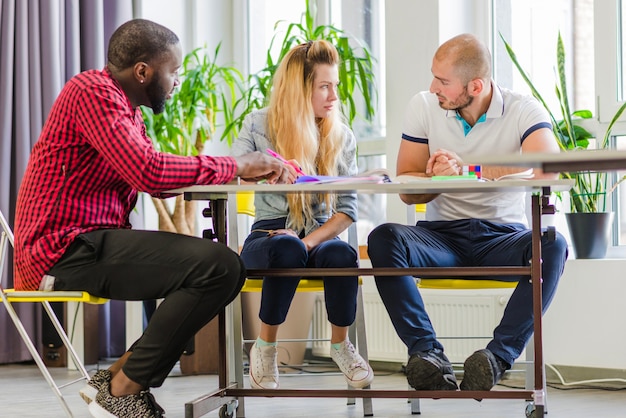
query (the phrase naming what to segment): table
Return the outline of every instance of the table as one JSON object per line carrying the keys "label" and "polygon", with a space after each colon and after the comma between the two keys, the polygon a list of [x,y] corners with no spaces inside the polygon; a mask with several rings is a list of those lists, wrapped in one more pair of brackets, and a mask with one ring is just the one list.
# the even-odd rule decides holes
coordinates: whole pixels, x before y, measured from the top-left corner
{"label": "table", "polygon": [[605,171],[626,169],[626,151],[608,150],[582,150],[580,151],[569,151],[558,153],[528,153],[516,155],[507,155],[479,156],[474,158],[470,156],[466,157],[467,162],[474,164],[487,165],[512,166],[539,168],[546,172],[556,172],[577,171],[594,170]]}
{"label": "table", "polygon": [[[541,214],[554,214],[554,208],[549,201],[550,192],[569,190],[574,182],[567,180],[507,180],[495,182],[459,180],[436,181],[425,180],[408,183],[385,183],[381,184],[363,183],[292,184],[284,185],[252,184],[237,184],[197,186],[173,190],[167,193],[184,193],[185,200],[204,200],[209,202],[203,214],[212,218],[213,230],[202,235],[228,244],[235,250],[239,250],[228,237],[237,235],[228,226],[237,224],[228,220],[236,219],[235,194],[239,192],[269,193],[284,192],[304,192],[308,193],[329,192],[387,193],[422,194],[472,192],[500,192],[505,191],[532,192],[532,260],[529,267],[397,268],[298,269],[299,274],[308,276],[343,275],[419,275],[440,276],[529,275],[533,284],[534,320],[534,390],[480,391],[447,391],[319,389],[285,389],[269,390],[244,388],[242,382],[228,380],[231,375],[242,376],[242,370],[234,370],[233,362],[228,362],[228,355],[241,356],[242,339],[240,330],[241,318],[241,305],[238,297],[219,317],[219,388],[185,404],[185,418],[193,418],[201,416],[220,407],[220,417],[231,417],[236,412],[238,417],[244,417],[243,397],[305,397],[328,398],[346,397],[375,398],[412,398],[523,399],[531,402],[532,413],[542,417],[545,405],[545,390],[543,383],[541,292]],[[267,276],[268,270],[249,270],[249,276]],[[294,276],[293,271],[284,270],[284,276]],[[271,274],[277,276],[282,274],[274,269]],[[240,398],[241,406],[237,408]]]}

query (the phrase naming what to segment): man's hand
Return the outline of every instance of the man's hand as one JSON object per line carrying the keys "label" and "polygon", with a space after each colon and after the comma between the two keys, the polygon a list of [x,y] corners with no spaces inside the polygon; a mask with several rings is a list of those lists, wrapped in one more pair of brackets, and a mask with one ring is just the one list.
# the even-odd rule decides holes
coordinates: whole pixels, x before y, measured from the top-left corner
{"label": "man's hand", "polygon": [[292,183],[296,180],[295,171],[292,169],[290,170],[287,165],[275,158],[257,151],[236,157],[234,157],[237,164],[237,176],[244,180],[254,182],[265,179],[269,184],[282,183]]}
{"label": "man's hand", "polygon": [[426,173],[430,175],[458,175],[462,173],[463,162],[459,156],[454,152],[442,149],[439,149],[430,156],[426,166]]}

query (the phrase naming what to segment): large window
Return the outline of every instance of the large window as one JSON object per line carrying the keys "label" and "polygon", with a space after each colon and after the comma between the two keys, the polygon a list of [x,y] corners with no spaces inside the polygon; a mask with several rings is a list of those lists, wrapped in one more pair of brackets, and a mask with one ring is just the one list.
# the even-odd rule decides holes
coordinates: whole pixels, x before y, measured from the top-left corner
{"label": "large window", "polygon": [[[513,48],[519,61],[554,113],[559,114],[558,100],[554,92],[557,38],[559,33],[563,39],[566,52],[570,99],[576,109],[594,109],[593,84],[592,44],[580,42],[582,37],[586,37],[593,28],[588,17],[584,17],[588,23],[578,19],[576,13],[580,6],[575,7],[574,0],[561,0],[555,1],[531,0],[524,2],[509,0],[493,0],[493,21],[492,48],[494,59],[494,76],[500,85],[518,91],[531,92],[517,70],[513,65],[505,49],[501,37],[505,39]],[[583,85],[583,90],[577,89],[577,85]],[[592,0],[584,0],[592,5]],[[588,77],[585,81],[582,77]]]}
{"label": "large window", "polygon": [[[595,68],[597,76],[595,82],[597,101],[597,113],[599,120],[598,132],[604,133],[608,124],[626,98],[625,67],[626,61],[626,35],[625,31],[626,13],[626,0],[607,0],[594,2]],[[615,235],[615,243],[622,246],[626,245],[626,185],[622,183],[612,197],[612,202],[616,210]],[[612,142],[617,149],[626,150],[626,123],[623,115],[622,121],[616,124],[612,131]],[[613,175],[615,180],[626,175],[626,171],[620,171]]]}
{"label": "large window", "polygon": [[[344,31],[353,37],[353,42],[363,42],[378,61],[375,69],[377,84],[377,91],[372,93],[379,98],[375,121],[371,123],[357,118],[352,126],[359,141],[378,139],[384,135],[384,77],[382,64],[383,48],[382,31],[383,9],[381,0],[309,0],[318,7],[315,25],[331,25]],[[304,0],[247,0],[248,18],[249,72],[254,73],[265,67],[268,49],[275,60],[278,56],[280,45],[271,45],[272,38],[276,34],[279,41],[283,39],[289,23],[300,23],[306,4]],[[362,102],[362,97],[355,97],[356,102]]]}

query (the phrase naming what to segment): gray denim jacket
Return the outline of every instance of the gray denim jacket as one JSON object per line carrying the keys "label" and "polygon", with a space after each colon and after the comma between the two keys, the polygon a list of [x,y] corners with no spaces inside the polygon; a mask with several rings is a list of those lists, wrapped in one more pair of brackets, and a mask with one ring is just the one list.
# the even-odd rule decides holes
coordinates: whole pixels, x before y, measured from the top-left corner
{"label": "gray denim jacket", "polygon": [[[238,138],[233,144],[230,155],[238,156],[255,151],[265,152],[268,148],[273,149],[267,135],[267,109],[260,109],[252,112],[246,116]],[[287,199],[284,193],[268,194],[257,193],[254,198],[255,208],[255,221],[287,217],[287,227],[291,229]],[[356,140],[352,131],[344,124],[344,146],[338,164],[338,176],[348,176],[357,174],[356,153]],[[335,203],[335,212],[341,212],[350,217],[353,221],[357,221],[357,201],[356,194],[338,194]],[[305,227],[305,235],[309,234],[328,219],[325,202],[314,202],[314,212],[316,220],[307,220]]]}

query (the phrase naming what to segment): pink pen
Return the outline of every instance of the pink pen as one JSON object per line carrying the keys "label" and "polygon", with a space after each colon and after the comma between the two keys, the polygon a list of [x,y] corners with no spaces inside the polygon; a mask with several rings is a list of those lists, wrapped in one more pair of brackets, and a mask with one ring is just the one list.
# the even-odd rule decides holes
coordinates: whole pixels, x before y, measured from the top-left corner
{"label": "pink pen", "polygon": [[306,175],[302,170],[302,169],[292,162],[287,160],[279,154],[272,150],[268,148],[267,150],[268,154],[278,159],[284,163],[289,165],[293,167],[299,175]]}

